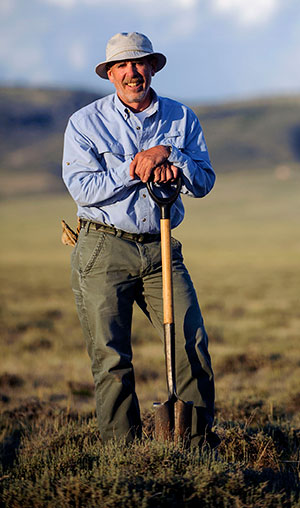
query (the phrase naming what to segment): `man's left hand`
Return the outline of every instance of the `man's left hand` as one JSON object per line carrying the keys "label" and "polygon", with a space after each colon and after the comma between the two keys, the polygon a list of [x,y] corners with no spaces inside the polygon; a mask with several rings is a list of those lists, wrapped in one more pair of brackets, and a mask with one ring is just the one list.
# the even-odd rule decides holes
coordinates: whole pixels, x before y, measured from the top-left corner
{"label": "man's left hand", "polygon": [[[167,160],[170,154],[170,148],[162,145],[158,145],[147,150],[137,153],[130,165],[130,176],[133,180],[136,176],[140,178],[142,182],[146,183],[149,179],[153,171],[158,167],[165,168],[165,171],[163,171],[163,181],[174,179],[173,171],[167,170],[168,168],[173,167]],[[156,181],[161,181],[160,179],[158,180],[157,175],[155,175]]]}

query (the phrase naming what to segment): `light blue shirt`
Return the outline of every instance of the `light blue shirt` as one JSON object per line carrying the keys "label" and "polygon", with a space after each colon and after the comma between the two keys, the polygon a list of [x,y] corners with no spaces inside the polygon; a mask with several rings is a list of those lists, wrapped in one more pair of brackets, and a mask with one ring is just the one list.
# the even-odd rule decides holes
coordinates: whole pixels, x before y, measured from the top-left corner
{"label": "light blue shirt", "polygon": [[[63,164],[63,179],[71,195],[78,206],[78,216],[85,219],[110,225],[131,233],[158,233],[160,228],[159,224],[160,214],[159,209],[149,195],[145,185],[139,178],[131,179],[129,173],[129,165],[138,152],[159,145],[171,146],[171,152],[168,160],[180,169],[183,178],[182,193],[195,197],[203,197],[212,189],[215,179],[202,129],[197,117],[188,107],[171,99],[158,97],[152,89],[153,98],[143,122],[121,102],[116,93],[109,95],[90,104],[73,114],[69,120],[65,134]],[[180,195],[171,209],[171,228],[177,227],[184,218],[184,209]]]}

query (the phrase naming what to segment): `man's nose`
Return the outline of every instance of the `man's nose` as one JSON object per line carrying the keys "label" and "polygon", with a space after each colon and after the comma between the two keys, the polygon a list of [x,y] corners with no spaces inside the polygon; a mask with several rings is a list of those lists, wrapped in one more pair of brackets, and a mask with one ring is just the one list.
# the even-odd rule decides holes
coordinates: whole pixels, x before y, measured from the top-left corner
{"label": "man's nose", "polygon": [[137,68],[136,64],[131,62],[129,62],[128,67],[128,74],[131,76],[137,76],[139,74]]}

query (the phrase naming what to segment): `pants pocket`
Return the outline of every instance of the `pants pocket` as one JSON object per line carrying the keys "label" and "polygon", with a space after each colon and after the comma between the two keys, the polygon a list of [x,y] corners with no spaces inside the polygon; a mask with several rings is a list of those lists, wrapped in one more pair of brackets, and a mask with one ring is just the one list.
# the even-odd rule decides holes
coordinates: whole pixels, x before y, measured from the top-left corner
{"label": "pants pocket", "polygon": [[84,231],[79,240],[78,249],[78,262],[80,274],[83,276],[85,276],[89,274],[93,268],[98,257],[105,247],[106,239],[106,234],[103,232],[97,232],[91,231],[86,234]]}

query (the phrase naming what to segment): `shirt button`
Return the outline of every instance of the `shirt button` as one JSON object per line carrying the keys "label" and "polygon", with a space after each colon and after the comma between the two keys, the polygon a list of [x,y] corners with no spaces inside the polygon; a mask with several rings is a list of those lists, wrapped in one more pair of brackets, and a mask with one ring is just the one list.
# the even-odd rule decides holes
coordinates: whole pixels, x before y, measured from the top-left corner
{"label": "shirt button", "polygon": [[145,198],[146,198],[146,194],[143,194],[142,197]]}
{"label": "shirt button", "polygon": [[143,217],[142,222],[146,222],[146,218],[144,218]]}
{"label": "shirt button", "polygon": [[139,126],[137,126],[136,129],[139,130],[142,128]]}

